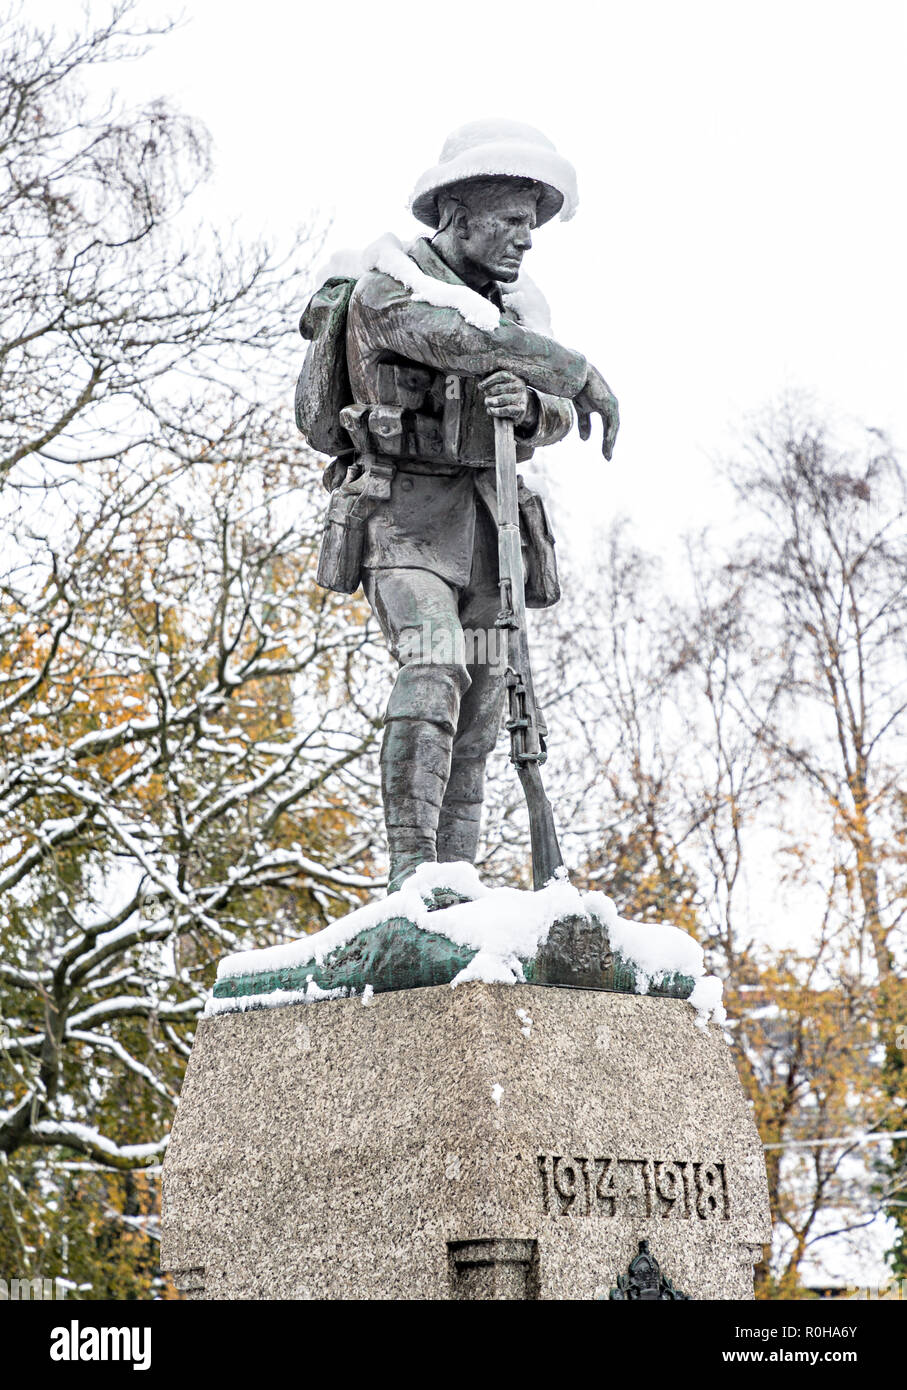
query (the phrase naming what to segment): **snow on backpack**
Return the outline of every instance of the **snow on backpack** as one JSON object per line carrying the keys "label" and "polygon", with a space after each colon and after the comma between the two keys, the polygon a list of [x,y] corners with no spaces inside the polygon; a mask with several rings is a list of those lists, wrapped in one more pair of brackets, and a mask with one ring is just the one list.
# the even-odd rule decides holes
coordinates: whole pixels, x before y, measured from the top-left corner
{"label": "snow on backpack", "polygon": [[296,424],[311,447],[319,452],[334,455],[351,452],[350,436],[340,423],[340,410],[353,403],[346,356],[346,327],[349,304],[357,280],[344,276],[333,276],[325,281],[312,297],[301,317],[299,327],[300,335],[310,342],[296,388],[295,403]]}

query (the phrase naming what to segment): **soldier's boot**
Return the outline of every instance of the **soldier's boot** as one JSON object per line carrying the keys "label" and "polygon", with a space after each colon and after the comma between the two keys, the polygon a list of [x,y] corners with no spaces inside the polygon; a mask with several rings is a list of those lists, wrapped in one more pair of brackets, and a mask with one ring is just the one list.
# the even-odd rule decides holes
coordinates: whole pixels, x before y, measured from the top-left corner
{"label": "soldier's boot", "polygon": [[485,757],[465,758],[455,756],[452,760],[450,773],[440,813],[437,835],[437,859],[441,862],[463,861],[474,864],[478,848],[484,788]]}
{"label": "soldier's boot", "polygon": [[449,773],[452,743],[452,733],[426,720],[399,718],[387,724],[381,754],[382,787],[390,864],[388,893],[395,892],[420,864],[437,860],[437,831],[444,789]]}

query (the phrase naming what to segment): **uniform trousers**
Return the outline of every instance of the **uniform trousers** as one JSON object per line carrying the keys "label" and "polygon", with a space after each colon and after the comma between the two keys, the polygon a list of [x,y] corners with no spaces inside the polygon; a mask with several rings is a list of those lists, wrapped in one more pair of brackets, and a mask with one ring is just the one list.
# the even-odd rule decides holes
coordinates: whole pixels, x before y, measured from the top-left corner
{"label": "uniform trousers", "polygon": [[477,496],[475,538],[469,583],[461,589],[427,569],[386,566],[363,571],[363,589],[400,669],[387,705],[381,758],[382,790],[390,856],[390,891],[394,891],[422,861],[475,860],[478,844],[486,759],[497,739],[505,694],[506,632],[494,625],[500,609],[496,525]]}

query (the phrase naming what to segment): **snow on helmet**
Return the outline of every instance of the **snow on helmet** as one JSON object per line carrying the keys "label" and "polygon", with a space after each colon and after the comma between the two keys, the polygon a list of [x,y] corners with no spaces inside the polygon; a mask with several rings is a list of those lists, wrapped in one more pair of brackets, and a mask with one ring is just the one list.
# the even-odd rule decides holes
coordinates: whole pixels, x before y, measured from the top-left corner
{"label": "snow on helmet", "polygon": [[494,176],[531,179],[542,187],[537,214],[537,225],[547,222],[559,212],[562,220],[570,219],[576,210],[578,199],[575,169],[537,128],[516,121],[501,119],[485,119],[465,124],[450,134],[444,144],[438,164],[423,174],[416,184],[409,205],[415,217],[435,229],[439,224],[437,194],[447,186],[474,178]]}

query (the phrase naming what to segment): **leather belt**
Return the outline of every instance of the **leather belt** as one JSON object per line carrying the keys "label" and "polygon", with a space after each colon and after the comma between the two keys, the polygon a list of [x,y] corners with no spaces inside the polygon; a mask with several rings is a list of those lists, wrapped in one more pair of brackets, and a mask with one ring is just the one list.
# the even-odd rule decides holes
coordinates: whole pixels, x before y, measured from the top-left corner
{"label": "leather belt", "polygon": [[432,475],[457,478],[489,468],[494,468],[493,464],[484,463],[472,465],[468,464],[457,465],[425,460],[392,458],[385,455],[380,456],[396,466],[397,471],[404,474],[409,473],[420,475]]}

